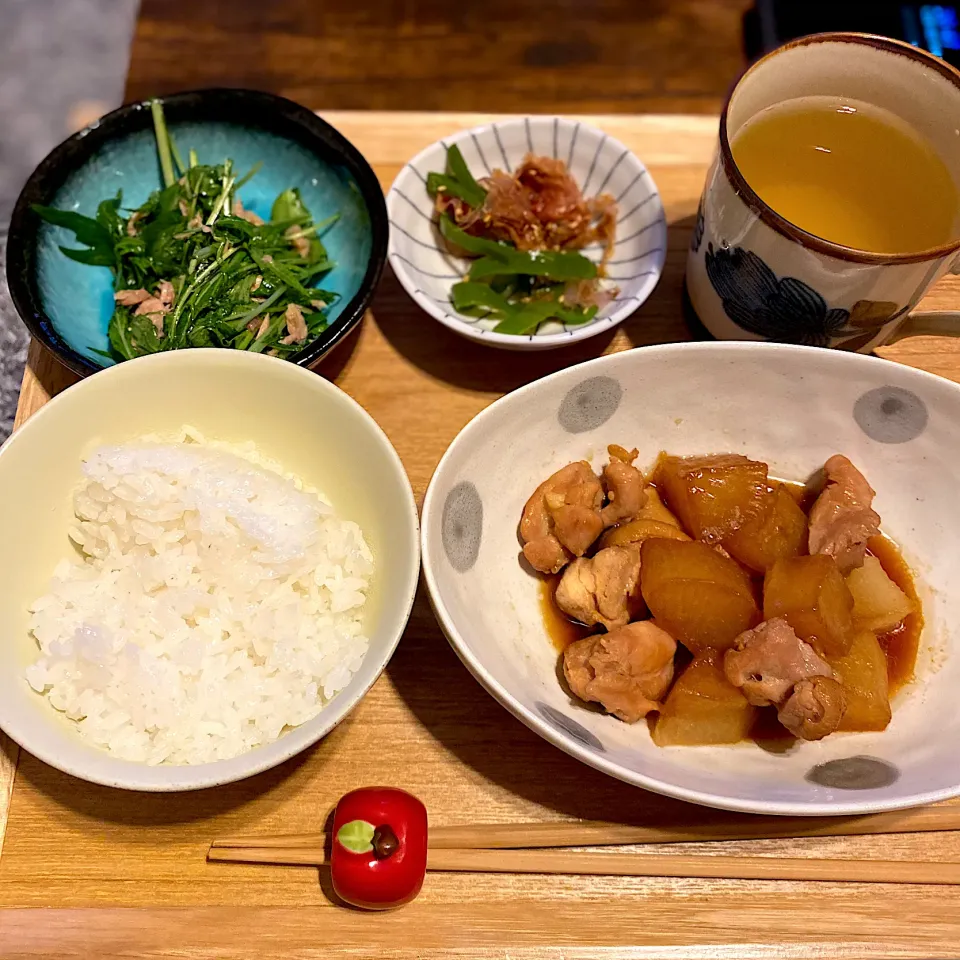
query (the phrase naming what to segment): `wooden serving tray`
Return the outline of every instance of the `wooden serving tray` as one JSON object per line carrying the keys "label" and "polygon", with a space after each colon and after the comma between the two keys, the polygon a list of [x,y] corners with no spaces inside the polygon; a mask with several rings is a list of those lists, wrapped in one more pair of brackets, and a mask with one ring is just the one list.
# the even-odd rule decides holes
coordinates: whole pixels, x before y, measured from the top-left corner
{"label": "wooden serving tray", "polygon": [[[809,883],[431,874],[418,901],[394,913],[374,916],[333,905],[326,872],[309,869],[206,864],[207,843],[216,836],[317,830],[344,791],[374,782],[404,787],[424,799],[434,823],[553,821],[578,818],[699,823],[723,820],[725,814],[672,801],[620,783],[570,759],[526,729],[482,690],[448,647],[421,592],[401,645],[383,676],[350,717],[321,743],[275,770],[232,786],[181,795],[135,794],[89,785],[46,766],[0,737],[0,908],[0,943],[0,955],[311,958],[354,957],[566,960],[598,958],[960,957],[960,888]],[[419,500],[443,451],[461,428],[496,397],[546,374],[605,352],[689,338],[681,313],[681,286],[689,233],[715,138],[716,120],[698,116],[586,117],[628,145],[647,163],[662,193],[669,223],[669,249],[663,278],[650,300],[615,332],[567,349],[535,354],[508,353],[466,342],[418,311],[388,270],[363,327],[318,368],[370,411],[397,447]],[[326,117],[365,153],[386,189],[404,162],[435,139],[493,118],[458,114],[333,113]],[[908,835],[738,842],[725,850],[784,856],[960,861],[960,834]],[[960,340],[915,338],[884,350],[892,358],[960,381]],[[18,424],[75,379],[35,344],[24,380]],[[960,278],[948,278],[936,288],[920,309],[960,309]]]}

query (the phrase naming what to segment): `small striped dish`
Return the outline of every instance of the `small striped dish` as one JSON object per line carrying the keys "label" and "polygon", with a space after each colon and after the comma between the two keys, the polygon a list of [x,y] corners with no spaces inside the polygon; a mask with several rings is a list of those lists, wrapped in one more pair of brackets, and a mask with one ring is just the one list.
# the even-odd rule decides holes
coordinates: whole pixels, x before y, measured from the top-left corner
{"label": "small striped dish", "polygon": [[[432,144],[402,168],[390,190],[386,201],[390,223],[389,261],[405,290],[427,313],[464,337],[506,349],[549,349],[585,339],[621,322],[649,297],[660,276],[665,258],[667,235],[663,206],[656,186],[642,162],[624,145],[593,126],[557,117],[519,117],[468,130]],[[588,324],[571,326],[552,321],[542,324],[535,334],[520,336],[493,333],[494,322],[465,316],[455,311],[449,299],[452,285],[463,278],[470,262],[449,254],[433,223],[433,205],[425,186],[427,173],[445,170],[447,146],[456,142],[473,174],[480,179],[497,167],[509,171],[516,168],[528,152],[563,159],[586,197],[605,192],[612,194],[618,202],[616,245],[607,266],[608,284],[619,289],[617,297]],[[602,249],[597,245],[584,249],[583,254],[599,262]]]}

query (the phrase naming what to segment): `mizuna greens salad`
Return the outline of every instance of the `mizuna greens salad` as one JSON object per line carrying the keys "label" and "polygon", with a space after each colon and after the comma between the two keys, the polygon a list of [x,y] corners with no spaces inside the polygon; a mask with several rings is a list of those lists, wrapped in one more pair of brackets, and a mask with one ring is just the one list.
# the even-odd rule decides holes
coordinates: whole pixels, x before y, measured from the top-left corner
{"label": "mizuna greens salad", "polygon": [[161,105],[155,100],[151,105],[163,185],[136,209],[124,208],[122,194],[101,201],[94,217],[34,204],[33,210],[49,223],[71,230],[81,248],[60,247],[64,255],[80,263],[109,267],[114,275],[115,307],[108,330],[112,359],[128,359],[156,352],[189,347],[229,347],[287,357],[303,349],[328,326],[327,309],[339,296],[315,285],[334,267],[320,238],[340,218],[338,213],[316,223],[295,186],[281,192],[273,203],[268,222],[243,207],[237,191],[255,175],[260,165],[242,174],[229,158],[216,165],[202,165],[191,149],[186,164],[167,129]]}

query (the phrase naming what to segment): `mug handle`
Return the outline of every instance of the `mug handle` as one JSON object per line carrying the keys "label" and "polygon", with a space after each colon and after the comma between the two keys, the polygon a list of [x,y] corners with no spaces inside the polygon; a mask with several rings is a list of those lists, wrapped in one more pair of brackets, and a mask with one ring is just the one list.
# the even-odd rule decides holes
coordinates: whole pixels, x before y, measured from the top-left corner
{"label": "mug handle", "polygon": [[[960,337],[960,310],[956,311],[936,311],[910,312],[890,337],[878,346],[888,346],[901,340],[916,336]],[[960,276],[960,255],[946,272]]]}

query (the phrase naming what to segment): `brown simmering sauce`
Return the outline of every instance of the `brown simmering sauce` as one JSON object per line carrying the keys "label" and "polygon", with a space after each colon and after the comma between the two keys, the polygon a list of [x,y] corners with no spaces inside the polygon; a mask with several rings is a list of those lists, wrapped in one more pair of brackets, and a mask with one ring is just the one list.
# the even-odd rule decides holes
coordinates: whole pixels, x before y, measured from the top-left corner
{"label": "brown simmering sauce", "polygon": [[871,538],[868,544],[868,551],[878,559],[885,572],[910,599],[918,602],[918,610],[906,617],[900,626],[893,631],[878,636],[879,642],[886,655],[891,696],[913,679],[920,638],[924,621],[913,577],[897,545],[891,540],[882,535]]}
{"label": "brown simmering sauce", "polygon": [[545,629],[555,648],[562,654],[568,645],[591,634],[592,629],[568,619],[556,604],[555,597],[556,587],[561,578],[562,574],[540,578],[540,605]]}

